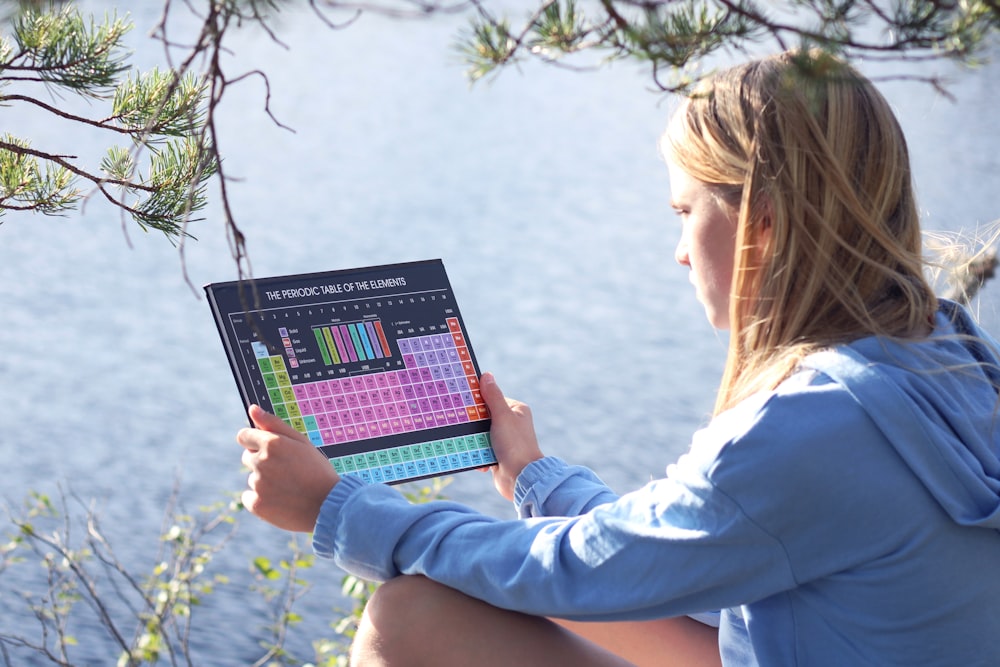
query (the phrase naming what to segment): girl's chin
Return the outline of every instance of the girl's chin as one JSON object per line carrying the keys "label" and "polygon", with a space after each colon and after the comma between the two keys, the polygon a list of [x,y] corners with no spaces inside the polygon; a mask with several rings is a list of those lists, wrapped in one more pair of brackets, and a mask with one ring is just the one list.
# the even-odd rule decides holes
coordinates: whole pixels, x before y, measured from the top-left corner
{"label": "girl's chin", "polygon": [[721,311],[705,306],[706,317],[713,328],[720,330],[729,330],[729,321],[728,310]]}

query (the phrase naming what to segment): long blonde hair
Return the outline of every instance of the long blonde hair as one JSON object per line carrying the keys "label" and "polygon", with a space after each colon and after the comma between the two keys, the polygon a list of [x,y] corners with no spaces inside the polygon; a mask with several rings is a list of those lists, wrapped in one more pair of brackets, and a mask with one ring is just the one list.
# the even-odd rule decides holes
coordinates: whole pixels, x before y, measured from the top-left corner
{"label": "long blonde hair", "polygon": [[663,143],[670,159],[691,176],[711,186],[737,219],[736,252],[729,310],[731,331],[729,352],[716,407],[717,414],[758,390],[773,388],[811,351],[871,335],[912,338],[928,333],[938,303],[924,274],[919,220],[913,192],[907,146],[900,127],[887,102],[869,81],[847,64],[821,52],[788,52],[728,69],[710,78],[692,94],[671,124]]}

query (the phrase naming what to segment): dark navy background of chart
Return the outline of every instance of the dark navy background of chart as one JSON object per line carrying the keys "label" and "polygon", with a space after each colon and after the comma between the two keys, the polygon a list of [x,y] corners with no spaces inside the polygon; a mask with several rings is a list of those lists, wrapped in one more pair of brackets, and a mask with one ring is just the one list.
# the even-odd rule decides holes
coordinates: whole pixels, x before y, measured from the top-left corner
{"label": "dark navy background of chart", "polygon": [[[297,369],[287,368],[293,385],[325,379],[348,377],[404,368],[397,342],[399,338],[449,332],[446,317],[458,318],[477,377],[480,372],[470,339],[441,260],[421,261],[326,272],[254,279],[252,283],[235,281],[211,284],[204,286],[246,408],[255,403],[269,411],[273,409],[250,345],[253,341],[264,340],[271,354],[281,354],[283,349],[278,332],[279,327],[298,328],[296,348],[309,350],[298,357],[316,360]],[[389,358],[326,366],[311,328],[316,326],[373,320],[377,317],[381,322],[393,356]],[[491,421],[487,419],[319,447],[329,457],[369,452],[409,444],[489,431]],[[265,293],[307,287],[351,284],[405,278],[405,286],[377,288],[304,297],[295,297],[269,300]]]}

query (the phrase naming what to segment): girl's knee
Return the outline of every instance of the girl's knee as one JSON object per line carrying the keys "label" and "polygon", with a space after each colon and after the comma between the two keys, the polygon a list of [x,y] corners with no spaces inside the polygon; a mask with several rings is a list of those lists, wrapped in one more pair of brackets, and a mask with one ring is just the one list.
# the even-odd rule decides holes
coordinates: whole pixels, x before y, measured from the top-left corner
{"label": "girl's knee", "polygon": [[422,654],[432,644],[426,640],[436,626],[434,608],[441,604],[440,599],[446,588],[423,577],[415,576],[403,576],[387,581],[378,587],[366,606],[353,643],[351,654],[351,664],[357,666],[370,666],[400,664],[416,665],[421,664]]}

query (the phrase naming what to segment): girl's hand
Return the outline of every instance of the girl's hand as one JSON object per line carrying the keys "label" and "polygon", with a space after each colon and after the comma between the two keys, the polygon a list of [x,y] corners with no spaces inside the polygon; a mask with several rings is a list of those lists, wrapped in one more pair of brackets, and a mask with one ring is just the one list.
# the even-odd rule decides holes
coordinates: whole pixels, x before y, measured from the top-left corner
{"label": "girl's hand", "polygon": [[537,441],[530,409],[526,404],[505,397],[492,374],[487,372],[480,379],[480,390],[492,416],[491,439],[499,464],[492,468],[494,483],[499,493],[508,500],[512,500],[515,481],[520,473],[527,464],[543,457]]}
{"label": "girl's hand", "polygon": [[322,503],[339,479],[328,459],[303,435],[277,417],[254,404],[248,412],[256,428],[243,428],[237,435],[237,441],[245,448],[241,460],[250,470],[247,489],[242,493],[242,502],[247,509],[262,519],[279,527],[289,531],[311,532],[314,528]]}

